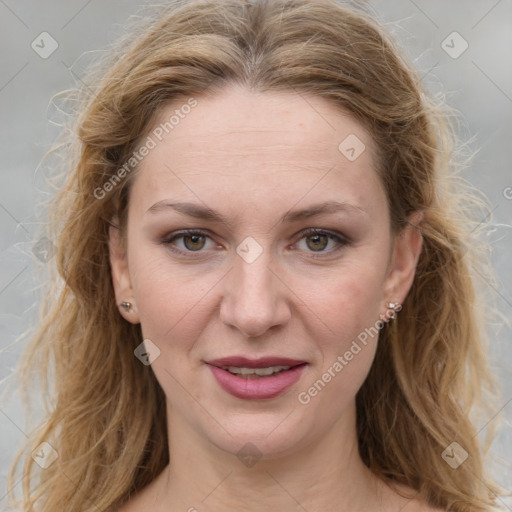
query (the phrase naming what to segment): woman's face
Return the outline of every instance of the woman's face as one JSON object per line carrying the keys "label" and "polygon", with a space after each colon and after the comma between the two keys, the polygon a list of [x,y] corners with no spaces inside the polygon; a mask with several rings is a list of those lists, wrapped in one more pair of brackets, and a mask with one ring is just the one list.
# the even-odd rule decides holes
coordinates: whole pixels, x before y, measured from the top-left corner
{"label": "woman's face", "polygon": [[[380,318],[387,313],[386,302],[402,302],[411,284],[422,239],[409,227],[396,241],[392,236],[385,193],[377,175],[373,141],[355,118],[341,113],[323,98],[290,92],[254,93],[234,85],[213,96],[175,102],[164,110],[144,143],[149,149],[132,184],[128,217],[126,258],[120,251],[115,231],[111,239],[113,277],[117,300],[133,302],[133,310],[121,313],[131,322],[141,323],[143,336],[154,359],[151,366],[168,400],[168,424],[234,454],[249,442],[269,456],[284,454],[319,439],[335,425],[353,426],[355,395],[367,376],[375,353]],[[182,230],[196,230],[198,234],[183,234]],[[280,371],[274,377],[260,374]]]}

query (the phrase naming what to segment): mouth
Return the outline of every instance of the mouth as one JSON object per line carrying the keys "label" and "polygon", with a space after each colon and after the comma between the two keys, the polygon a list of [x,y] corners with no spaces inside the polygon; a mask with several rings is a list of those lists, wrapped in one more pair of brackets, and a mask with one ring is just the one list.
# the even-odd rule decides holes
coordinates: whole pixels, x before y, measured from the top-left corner
{"label": "mouth", "polygon": [[274,366],[258,368],[253,368],[230,366],[222,366],[221,368],[227,371],[236,376],[247,379],[264,378],[276,375],[282,372],[288,371],[296,366]]}
{"label": "mouth", "polygon": [[297,382],[308,363],[304,361],[278,357],[270,357],[253,360],[241,357],[230,357],[207,362],[217,382],[223,390],[238,398],[249,399],[262,399],[273,398],[281,394]]}

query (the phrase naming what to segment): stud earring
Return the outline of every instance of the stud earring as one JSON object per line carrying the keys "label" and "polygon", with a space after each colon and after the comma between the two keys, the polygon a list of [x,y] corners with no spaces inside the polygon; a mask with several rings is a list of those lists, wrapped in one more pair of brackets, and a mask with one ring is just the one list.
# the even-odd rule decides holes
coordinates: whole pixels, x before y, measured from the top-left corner
{"label": "stud earring", "polygon": [[[401,310],[401,304],[397,302],[389,302],[385,304],[388,310],[385,315],[388,316],[390,321],[395,319],[397,315],[397,312]],[[391,314],[389,314],[389,311],[391,311]]]}
{"label": "stud earring", "polygon": [[118,305],[124,308],[126,312],[129,312],[132,306],[133,305],[129,302],[122,302]]}

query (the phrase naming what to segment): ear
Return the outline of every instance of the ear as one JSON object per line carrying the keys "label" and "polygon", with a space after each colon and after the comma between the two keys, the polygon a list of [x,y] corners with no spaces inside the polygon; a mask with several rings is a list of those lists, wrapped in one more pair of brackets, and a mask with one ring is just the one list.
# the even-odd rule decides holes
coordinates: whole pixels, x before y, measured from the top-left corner
{"label": "ear", "polygon": [[[129,322],[135,324],[140,323],[137,307],[134,297],[132,287],[129,271],[127,256],[124,246],[120,230],[116,227],[119,219],[115,218],[109,228],[109,251],[112,281],[117,305],[122,316]],[[128,311],[120,305],[123,301],[131,303],[131,307]]]}
{"label": "ear", "polygon": [[387,277],[385,285],[385,299],[390,302],[396,302],[403,304],[413,282],[416,270],[417,263],[422,249],[422,237],[419,225],[423,218],[423,212],[418,211],[413,213],[409,218],[408,223],[396,237],[394,243]]}

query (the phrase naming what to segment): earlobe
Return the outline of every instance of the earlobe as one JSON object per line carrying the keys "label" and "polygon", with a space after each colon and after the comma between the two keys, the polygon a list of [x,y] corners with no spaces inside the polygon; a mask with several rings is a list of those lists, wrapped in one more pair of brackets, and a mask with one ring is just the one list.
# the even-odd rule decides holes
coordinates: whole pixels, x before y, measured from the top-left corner
{"label": "earlobe", "polygon": [[121,315],[129,322],[135,324],[140,323],[132,288],[127,259],[125,250],[124,250],[120,231],[117,225],[117,221],[109,226],[109,253],[112,281],[117,305]]}
{"label": "earlobe", "polygon": [[420,227],[420,224],[423,218],[423,212],[418,211],[411,215],[407,224],[400,233],[396,236],[386,286],[386,293],[387,297],[397,301],[402,305],[412,285],[414,278],[418,261],[421,253],[423,240]]}

